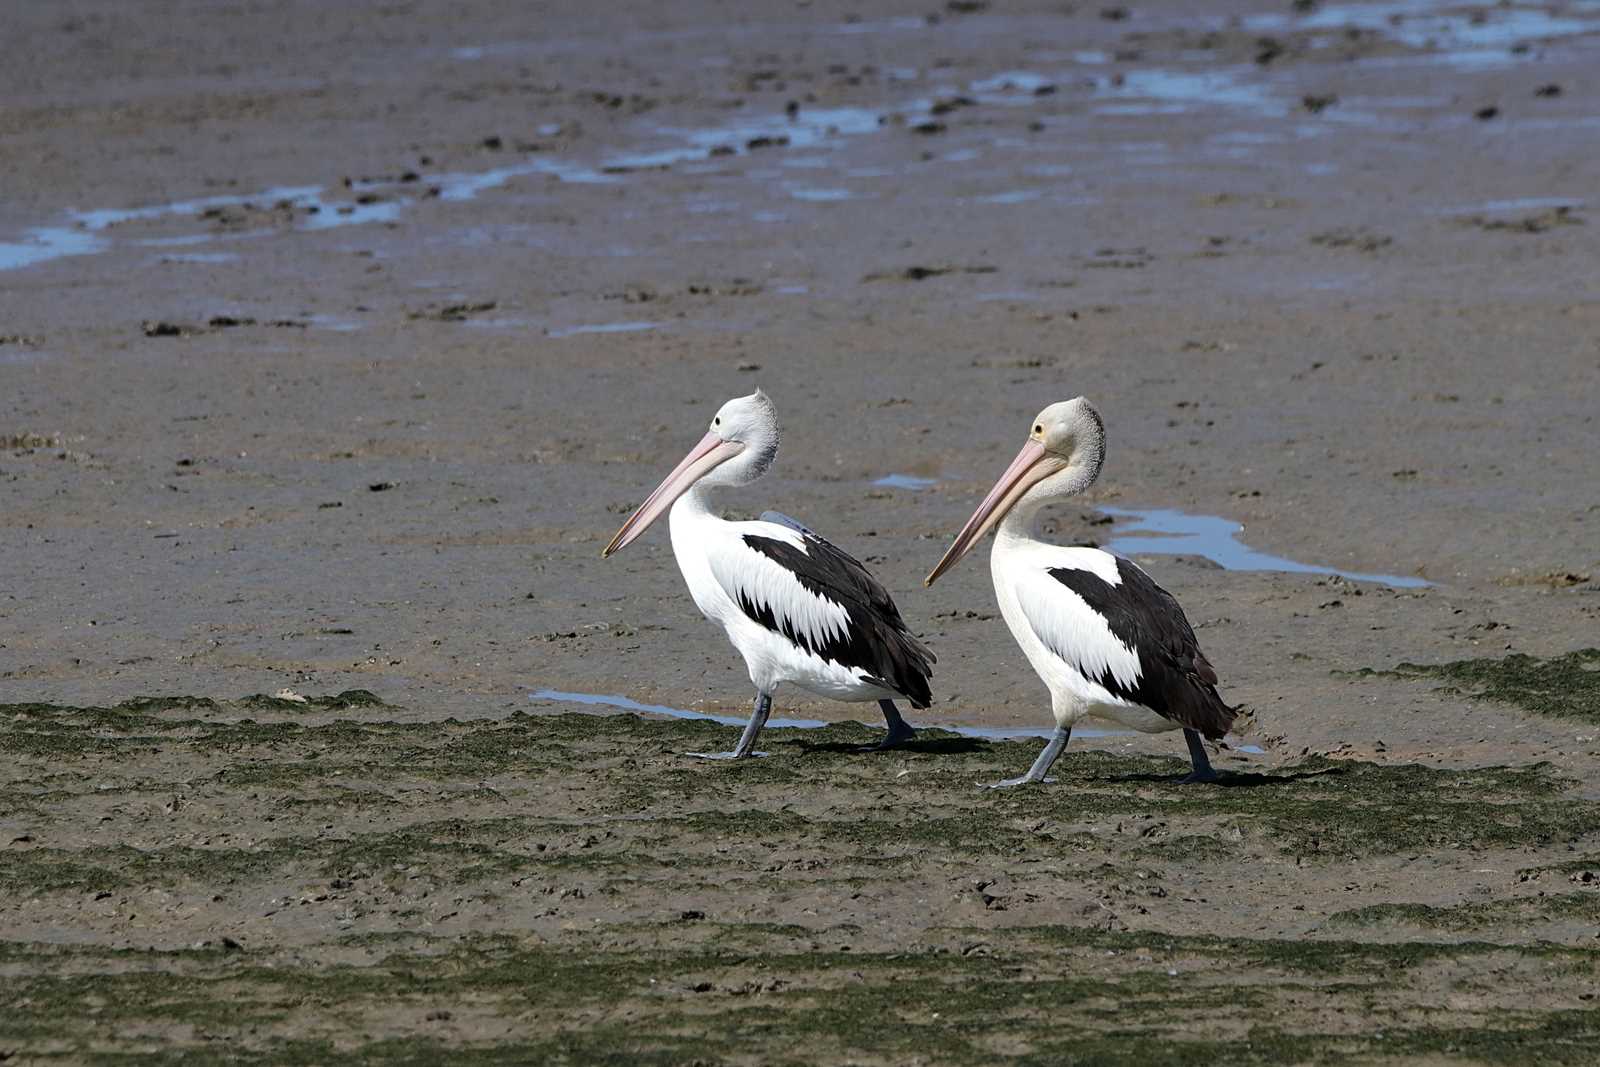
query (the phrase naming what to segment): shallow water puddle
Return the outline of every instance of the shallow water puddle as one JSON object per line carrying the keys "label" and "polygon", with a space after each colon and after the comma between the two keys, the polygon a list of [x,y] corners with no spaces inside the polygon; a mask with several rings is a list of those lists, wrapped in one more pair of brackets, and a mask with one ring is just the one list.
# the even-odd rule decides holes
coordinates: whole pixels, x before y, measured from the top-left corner
{"label": "shallow water puddle", "polygon": [[[747,722],[747,717],[696,712],[668,706],[642,703],[623,696],[582,693],[540,689],[531,693],[528,698],[534,702],[576,703],[592,706],[601,706],[686,720],[705,720],[742,728]],[[1054,729],[1042,727],[1001,728],[942,723],[911,723],[918,729],[937,729],[976,739],[992,740],[1046,739],[1052,736]],[[1098,738],[1135,736],[1133,731],[1080,726],[1073,728],[1073,738]],[[802,719],[772,718],[767,723],[768,727],[781,728],[817,729],[836,724],[827,721]],[[1232,745],[1230,750],[1264,756],[1265,750],[1256,745]]]}
{"label": "shallow water puddle", "polygon": [[[370,202],[330,200],[324,197],[325,186],[273,186],[254,194],[233,194],[179,201],[128,209],[101,209],[71,212],[70,216],[78,228],[98,232],[118,224],[174,217],[199,216],[210,210],[232,207],[265,210],[285,209],[296,213],[296,229],[323,230],[341,226],[393,220],[398,216],[400,201],[374,201]],[[231,233],[189,235],[165,240],[168,244],[201,243],[218,237],[241,236]],[[358,188],[371,188],[375,183],[357,183]]]}
{"label": "shallow water puddle", "polygon": [[928,488],[936,484],[936,479],[896,473],[892,473],[877,479],[871,483],[876,486],[905,489],[916,491]]}
{"label": "shallow water puddle", "polygon": [[827,31],[841,35],[858,35],[882,32],[926,29],[928,23],[924,18],[917,16],[896,16],[873,21],[859,20],[836,24]]}
{"label": "shallow water puddle", "polygon": [[524,329],[534,324],[530,320],[519,318],[474,318],[467,319],[461,324],[470,329],[483,330],[501,330]]}
{"label": "shallow water puddle", "polygon": [[1254,31],[1298,29],[1336,30],[1352,27],[1380,32],[1399,42],[1415,48],[1450,47],[1473,49],[1499,48],[1508,50],[1514,45],[1533,40],[1577,35],[1597,30],[1596,22],[1534,8],[1505,5],[1480,8],[1443,3],[1438,0],[1399,0],[1395,2],[1321,5],[1303,16],[1264,14],[1246,17],[1243,25]]}
{"label": "shallow water puddle", "polygon": [[785,191],[791,197],[798,200],[821,203],[826,202],[836,202],[860,198],[858,194],[849,189],[839,188],[810,187],[794,185],[785,185]]}
{"label": "shallow water puddle", "polygon": [[[390,180],[355,182],[351,201],[326,199],[324,186],[285,186],[250,194],[208,197],[130,209],[106,209],[68,213],[69,225],[31,228],[15,241],[0,243],[0,270],[20,268],[68,256],[99,253],[114,246],[102,232],[117,223],[198,216],[211,209],[233,207],[288,210],[293,231],[318,231],[340,226],[397,222],[406,209],[422,201],[422,189],[434,189],[439,200],[464,201],[522,178],[541,176],[578,185],[616,185],[633,172],[684,166],[722,168],[721,156],[746,156],[765,149],[833,149],[845,138],[875,132],[928,116],[934,106],[932,98],[908,98],[876,107],[801,107],[794,115],[777,111],[736,116],[727,121],[698,129],[655,125],[648,134],[671,142],[659,147],[602,154],[598,162],[587,163],[541,155],[480,172],[447,172],[408,177],[403,189]],[[1114,78],[1101,78],[1094,90],[1099,114],[1146,115],[1181,113],[1197,106],[1233,107],[1266,117],[1285,117],[1299,106],[1292,96],[1281,98],[1253,67],[1216,70],[1135,69]],[[1478,24],[1461,14],[1432,15],[1428,3],[1402,3],[1330,6],[1298,19],[1280,15],[1256,16],[1262,25],[1380,24],[1386,33],[1435,35],[1448,30],[1452,38],[1474,46],[1569,34],[1600,28],[1600,22],[1516,9],[1502,10]],[[1023,106],[1052,98],[1052,90],[1085,67],[1105,64],[1104,52],[1079,52],[1061,57],[1071,62],[1061,78],[1030,70],[1010,70],[940,89],[940,93],[964,91],[986,105]],[[822,203],[851,199],[862,195],[833,183],[822,181],[784,188],[790,198]],[[920,19],[846,23],[837,32],[865,33],[924,24]],[[221,232],[150,238],[144,242],[203,243],[248,235]],[[980,200],[994,204],[1024,203],[1041,195],[1035,190],[1002,190]],[[462,46],[451,53],[461,59],[478,59],[523,45]],[[978,158],[979,152],[965,147],[944,154],[945,161],[958,162]],[[1328,112],[1339,123],[1366,119],[1347,106]],[[823,159],[813,156],[785,161],[784,167],[821,168]],[[773,179],[765,172],[747,171],[745,177],[759,182]],[[785,221],[780,213],[757,214],[759,222]],[[559,133],[559,127],[545,124],[539,132]],[[1390,24],[1390,15],[1402,16],[1398,29]],[[250,235],[284,232],[269,228]]]}
{"label": "shallow water puddle", "polygon": [[234,262],[240,258],[238,253],[220,252],[218,253],[163,253],[157,257],[159,261],[171,263],[215,264]]}
{"label": "shallow water puddle", "polygon": [[[739,116],[721,124],[702,128],[657,127],[651,132],[678,142],[667,147],[606,154],[597,165],[541,156],[478,172],[445,172],[420,176],[418,188],[436,188],[440,201],[465,201],[521,178],[541,176],[579,185],[619,184],[631,172],[711,162],[724,155],[746,155],[764,148],[834,148],[842,138],[880,131],[896,117],[918,117],[930,110],[931,100],[913,99],[880,108],[845,106],[804,108],[792,116],[781,112]],[[100,209],[69,213],[70,225],[29,229],[19,241],[0,243],[0,270],[20,268],[67,256],[92,254],[109,250],[113,242],[99,234],[120,223],[200,216],[208,210],[227,207],[287,208],[295,212],[294,229],[317,232],[339,226],[396,221],[418,198],[397,194],[363,203],[364,195],[348,202],[324,199],[324,186],[307,185],[270,188],[253,194],[208,197],[127,209]],[[1047,77],[1023,70],[974,81],[969,89],[990,103],[1018,104],[1034,101],[1036,92],[1052,83]],[[851,190],[820,183],[786,188],[788,196],[814,202],[832,202],[860,196]],[[144,239],[144,243],[200,244],[244,235],[206,233]],[[355,189],[369,192],[393,182],[355,182]],[[950,157],[976,158],[976,151]],[[820,161],[807,161],[804,165],[816,167]]]}
{"label": "shallow water puddle", "polygon": [[[385,200],[366,203],[325,199],[323,186],[285,186],[269,188],[254,194],[232,194],[169,202],[130,209],[97,209],[67,212],[71,225],[29,228],[20,242],[0,242],[0,270],[17,269],[60,258],[105,252],[114,244],[104,233],[114,226],[134,222],[174,219],[198,220],[205,212],[229,208],[292,212],[295,230],[320,231],[345,226],[397,220],[406,200]],[[138,238],[137,244],[156,247],[202,245],[210,242],[264,236],[277,232],[273,228]]]}
{"label": "shallow water puddle", "polygon": [[1237,536],[1244,528],[1242,524],[1221,517],[1189,514],[1169,509],[1129,509],[1102,506],[1099,511],[1118,519],[1135,520],[1117,528],[1123,536],[1115,536],[1103,547],[1108,551],[1124,555],[1143,554],[1199,555],[1212,560],[1225,569],[1241,571],[1275,571],[1335,575],[1351,580],[1372,582],[1402,588],[1428,587],[1431,583],[1421,578],[1345,571],[1330,567],[1302,563],[1256,551],[1238,541]]}
{"label": "shallow water puddle", "polygon": [[1054,80],[1037,72],[1022,70],[1013,70],[970,82],[967,88],[983,102],[1011,105],[1028,102],[1031,97],[1049,94],[1055,87]]}
{"label": "shallow water puddle", "polygon": [[361,330],[364,326],[358,321],[330,314],[312,314],[303,318],[311,328],[320,329],[336,332],[355,332]]}
{"label": "shallow water puddle", "polygon": [[19,366],[40,362],[54,358],[53,354],[43,350],[26,346],[0,345],[0,365]]}
{"label": "shallow water puddle", "polygon": [[1504,3],[1483,8],[1433,0],[1397,0],[1386,3],[1357,3],[1320,6],[1303,15],[1261,14],[1245,17],[1242,25],[1254,32],[1357,29],[1378,33],[1423,54],[1411,56],[1371,56],[1358,60],[1365,65],[1390,67],[1442,62],[1463,69],[1485,69],[1525,61],[1529,44],[1600,32],[1600,20],[1573,17],[1576,12],[1600,12],[1593,3],[1576,3],[1554,12]]}
{"label": "shallow water puddle", "polygon": [[1038,299],[1037,294],[1021,290],[1008,290],[977,294],[974,298],[976,302],[984,303],[995,302],[1032,302]]}
{"label": "shallow water puddle", "polygon": [[793,116],[778,112],[761,115],[739,116],[715,126],[699,128],[657,127],[655,132],[686,141],[688,147],[677,150],[697,158],[716,152],[723,154],[739,153],[768,147],[810,148],[831,146],[837,138],[875,132],[885,125],[885,116],[893,112],[915,110],[915,103],[881,110],[850,106],[802,108]]}
{"label": "shallow water puddle", "polygon": [[[695,712],[663,705],[640,703],[624,696],[582,693],[540,689],[530,694],[530,700],[558,702],[610,707],[642,713],[657,714],[679,719],[711,721],[726,725],[743,727],[748,721],[747,717]],[[777,718],[770,718],[767,727],[812,729],[825,727],[831,724],[820,720]]]}
{"label": "shallow water puddle", "polygon": [[1149,115],[1185,113],[1194,105],[1220,105],[1242,108],[1267,117],[1283,117],[1289,113],[1289,103],[1274,96],[1253,69],[1241,67],[1233,70],[1213,70],[1194,72],[1163,70],[1136,70],[1127,72],[1118,79],[1107,79],[1097,87],[1095,95],[1106,98],[1151,101],[1147,104],[1109,104],[1096,109],[1100,114]]}
{"label": "shallow water puddle", "polygon": [[1585,205],[1581,197],[1521,197],[1485,201],[1480,203],[1439,208],[1436,213],[1447,215],[1500,214],[1511,214],[1529,211],[1541,211],[1562,208],[1576,211]]}
{"label": "shallow water puddle", "polygon": [[334,204],[332,210],[322,209],[306,218],[299,225],[300,229],[316,231],[351,225],[397,221],[403,204],[397,200],[368,203]]}
{"label": "shallow water puddle", "polygon": [[[521,178],[541,176],[579,185],[616,184],[631,172],[685,165],[720,165],[719,156],[743,156],[768,148],[835,149],[840,139],[874,132],[926,116],[934,105],[930,98],[913,98],[879,107],[805,107],[794,113],[745,114],[703,129],[657,126],[650,132],[677,143],[651,149],[608,153],[592,164],[540,155],[477,173],[449,172],[417,176],[404,190],[434,189],[440,201],[465,201]],[[102,209],[69,213],[69,225],[29,229],[19,241],[0,243],[0,270],[20,268],[67,256],[93,254],[114,247],[102,232],[120,223],[201,216],[204,212],[229,207],[289,211],[294,231],[319,231],[341,226],[395,222],[422,197],[396,189],[393,180],[356,181],[351,201],[325,199],[326,186],[281,186],[246,195],[229,194],[128,209]],[[1106,80],[1095,93],[1131,101],[1105,104],[1105,108],[1133,114],[1184,108],[1198,102],[1246,107],[1260,114],[1283,115],[1290,109],[1259,84],[1248,84],[1230,72],[1186,73],[1132,70],[1114,84]],[[1014,70],[970,81],[964,90],[986,104],[1025,105],[1048,98],[1058,79],[1034,71]],[[862,195],[827,182],[789,185],[784,191],[795,199],[823,203],[855,198]],[[142,243],[196,244],[283,231],[269,228],[245,234],[225,232],[142,238]],[[991,203],[1022,203],[1040,195],[1032,189],[994,193]],[[841,32],[869,32],[898,25],[891,19],[884,23],[856,23]],[[457,49],[458,58],[483,58],[494,47]],[[944,155],[949,162],[977,158],[978,152],[964,148]],[[1099,52],[1072,57],[1074,64],[1102,63]],[[817,168],[823,161],[812,156],[784,164]],[[769,180],[771,176],[752,171],[744,175],[752,180]],[[781,215],[756,216],[762,222],[782,221]],[[387,191],[381,200],[372,195],[379,188]]]}
{"label": "shallow water puddle", "polygon": [[[531,693],[529,699],[535,702],[559,702],[612,707],[635,712],[657,714],[684,720],[703,720],[731,726],[744,727],[749,717],[697,712],[663,705],[645,704],[620,695],[593,694],[540,689]],[[992,740],[1008,740],[1032,738],[1050,738],[1053,728],[992,728],[943,723],[912,723],[913,727],[943,730],[967,737]],[[766,725],[770,728],[820,729],[837,723],[822,720],[771,718]],[[1074,727],[1074,737],[1134,736],[1131,731],[1089,728]]]}
{"label": "shallow water puddle", "polygon": [[456,172],[431,175],[425,179],[440,189],[439,199],[449,201],[471,200],[483,192],[500,187],[515,179],[543,174],[576,184],[614,184],[623,180],[619,174],[608,174],[589,166],[559,160],[540,158],[475,173]]}
{"label": "shallow water puddle", "polygon": [[1041,190],[1035,189],[1020,189],[977,196],[975,200],[980,203],[995,204],[1014,204],[1030,202],[1039,199],[1043,194]]}
{"label": "shallow water puddle", "polygon": [[66,227],[38,227],[26,231],[21,242],[0,242],[0,270],[16,269],[59,258],[97,253],[104,250],[108,243],[94,234]]}
{"label": "shallow water puddle", "polygon": [[637,332],[659,328],[660,323],[638,321],[640,322],[620,322],[578,325],[546,330],[546,337],[557,338],[586,334],[603,334]]}

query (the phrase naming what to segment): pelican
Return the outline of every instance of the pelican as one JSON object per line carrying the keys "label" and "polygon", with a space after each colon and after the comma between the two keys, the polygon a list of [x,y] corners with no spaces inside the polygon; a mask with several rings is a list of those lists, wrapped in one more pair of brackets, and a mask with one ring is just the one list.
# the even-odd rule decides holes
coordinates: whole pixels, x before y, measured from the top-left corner
{"label": "pelican", "polygon": [[840,701],[879,701],[889,732],[876,749],[896,746],[915,736],[893,701],[903,697],[916,709],[930,706],[929,669],[936,658],[909,632],[889,594],[859,562],[800,523],[776,512],[765,512],[759,521],[726,521],[712,512],[711,489],[747,485],[765,474],[776,458],[780,437],[776,411],[768,396],[758,388],[754,394],[729,400],[716,413],[705,436],[627,520],[602,553],[606,557],[633,542],[669,508],[672,548],[695,605],[705,617],[719,624],[745,660],[756,694],[754,710],[734,750],[708,758],[748,758],[770,714],[773,693],[786,681],[818,695]]}
{"label": "pelican", "polygon": [[1101,415],[1087,399],[1081,397],[1047,406],[1034,421],[1029,438],[924,582],[928,586],[954,566],[998,523],[991,559],[992,578],[1003,617],[1029,661],[1051,692],[1056,730],[1026,775],[995,783],[994,788],[1052,781],[1045,775],[1068,742],[1075,724],[1092,714],[1149,733],[1183,728],[1194,770],[1184,782],[1215,781],[1202,738],[1221,739],[1231,727],[1238,710],[1224,704],[1215,688],[1218,680],[1178,602],[1133,562],[1099,549],[1051,545],[1030,536],[1033,518],[1045,504],[1083,492],[1096,481],[1104,461],[1105,431]]}

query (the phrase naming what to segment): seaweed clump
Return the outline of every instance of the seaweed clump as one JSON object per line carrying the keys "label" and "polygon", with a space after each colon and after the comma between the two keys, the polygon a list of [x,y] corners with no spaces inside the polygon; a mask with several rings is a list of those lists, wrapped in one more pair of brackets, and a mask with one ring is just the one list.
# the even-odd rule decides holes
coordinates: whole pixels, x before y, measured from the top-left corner
{"label": "seaweed clump", "polygon": [[1447,690],[1511,705],[1540,714],[1600,724],[1600,648],[1587,647],[1545,660],[1519,652],[1502,658],[1469,659],[1437,664],[1400,663],[1390,672],[1371,672],[1401,677],[1432,678],[1448,681]]}

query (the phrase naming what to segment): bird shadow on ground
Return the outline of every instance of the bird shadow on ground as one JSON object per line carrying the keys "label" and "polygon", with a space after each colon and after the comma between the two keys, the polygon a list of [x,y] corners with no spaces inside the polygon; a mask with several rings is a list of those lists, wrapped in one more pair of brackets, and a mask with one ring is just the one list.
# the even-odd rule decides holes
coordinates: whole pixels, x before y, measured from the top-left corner
{"label": "bird shadow on ground", "polygon": [[1345,767],[1331,767],[1290,773],[1275,774],[1254,772],[1219,771],[1216,780],[1202,783],[1185,783],[1186,773],[1171,775],[1147,774],[1128,774],[1103,777],[1097,780],[1112,783],[1142,783],[1175,785],[1182,784],[1228,788],[1255,788],[1278,785],[1286,785],[1311,779],[1331,777],[1345,773]]}
{"label": "bird shadow on ground", "polygon": [[953,755],[983,751],[990,744],[985,740],[976,738],[952,737],[908,741],[890,748],[880,749],[859,743],[847,742],[814,743],[803,741],[791,742],[800,748],[802,754],[827,753],[877,755],[912,754]]}

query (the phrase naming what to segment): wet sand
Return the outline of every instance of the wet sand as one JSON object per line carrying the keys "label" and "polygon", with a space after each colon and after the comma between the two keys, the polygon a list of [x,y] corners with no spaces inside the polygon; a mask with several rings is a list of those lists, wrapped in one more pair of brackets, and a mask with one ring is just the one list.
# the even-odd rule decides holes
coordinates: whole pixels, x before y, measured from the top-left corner
{"label": "wet sand", "polygon": [[[476,938],[532,938],[553,954],[684,952],[710,968],[722,938],[672,916],[702,910],[753,958],[795,949],[749,924],[790,922],[832,953],[842,935],[888,958],[914,944],[959,950],[914,982],[997,978],[961,952],[957,879],[1015,879],[1019,860],[999,844],[916,861],[928,885],[908,910],[891,875],[852,866],[824,893],[757,854],[817,842],[781,805],[810,788],[804,819],[865,817],[882,799],[935,819],[1072,821],[1073,800],[1171,812],[1170,829],[1225,842],[1139,868],[1224,885],[1234,918],[1205,907],[1120,909],[1108,931],[1404,946],[1420,939],[1493,946],[1404,979],[1421,1028],[1548,1028],[1484,994],[1481,970],[1550,941],[1592,989],[1595,916],[1565,871],[1553,913],[1534,915],[1523,870],[1583,859],[1596,842],[1565,823],[1511,839],[1389,837],[1306,859],[1304,828],[1354,796],[1310,794],[1296,775],[1330,757],[1390,789],[1430,789],[1458,770],[1486,804],[1539,795],[1586,806],[1599,747],[1586,647],[1600,644],[1599,301],[1596,294],[1600,8],[1395,4],[963,5],[861,9],[807,4],[553,5],[37,5],[10,15],[0,93],[0,702],[105,708],[151,693],[218,700],[173,733],[124,718],[62,764],[19,710],[5,719],[8,856],[58,850],[8,874],[6,969],[40,983],[112,965],[232,986],[245,966],[376,967],[389,950],[469,971]],[[689,604],[662,532],[603,562],[598,550],[726,399],[760,384],[778,403],[786,434],[776,471],[727,507],[793,513],[868,562],[939,657],[928,725],[1046,727],[1049,702],[998,618],[981,559],[924,591],[919,582],[1047,401],[1086,393],[1106,413],[1111,451],[1098,488],[1048,521],[1052,537],[1130,550],[1127,511],[1169,510],[1241,524],[1239,545],[1314,569],[1425,580],[1419,587],[1305,572],[1228,569],[1193,553],[1135,555],[1186,607],[1246,726],[1217,765],[1237,775],[1287,776],[1290,808],[1228,845],[1233,798],[1118,781],[1182,753],[1176,737],[1101,736],[1075,746],[1065,788],[1020,798],[980,797],[970,781],[1026,764],[1031,745],[981,743],[879,760],[811,750],[827,732],[779,733],[773,757],[749,768],[700,768],[672,754],[689,724],[548,717],[580,705],[529,698],[537,690],[601,694],[717,715],[744,714],[744,667]],[[584,873],[582,900],[660,891],[659,907],[549,913],[531,823],[491,828],[468,760],[435,792],[401,785],[401,756],[351,763],[381,817],[314,776],[228,785],[229,752],[304,767],[317,730],[410,730],[424,746],[520,730],[530,764],[494,754],[518,817],[583,826],[762,810],[777,830],[728,829],[750,892],[700,908],[694,886],[621,861]],[[263,899],[331,891],[328,858],[151,873],[153,860],[80,850],[211,848],[163,806],[201,791],[241,851],[466,820],[465,844],[509,855],[463,882],[497,902],[464,927],[395,905],[354,926],[309,917],[291,936]],[[357,1010],[368,1037],[322,1030],[334,1009],[316,1001],[255,1034],[151,1006],[133,1029],[95,1031],[105,1053],[222,1035],[266,1059],[298,1034],[375,1056],[428,1028],[375,1002]],[[1361,1034],[1350,1055],[1382,1059],[1372,1017],[1333,1022],[1242,1001],[1218,1042],[1261,1028],[1306,1038],[1257,1059],[1332,1058],[1316,1035]],[[1060,1054],[1015,1032],[970,1044],[875,1044],[868,1031],[835,1050],[869,1063]],[[478,1046],[559,1038],[486,991],[431,1040]],[[649,1012],[647,1050],[670,1062],[768,1059],[787,1029],[699,1052],[661,1037],[687,1025]],[[1090,935],[1073,875],[1018,922]],[[357,710],[235,703],[285,689],[312,695],[365,689],[382,704]],[[462,860],[405,839],[383,860],[448,883]],[[651,752],[622,799],[577,812],[582,779],[617,774]],[[642,1008],[557,999],[524,1009],[614,1024]],[[809,721],[876,716],[788,691],[776,714]],[[1341,909],[1445,908],[1438,919],[1327,925]],[[53,1022],[0,1048],[84,1055]],[[666,868],[712,853],[722,824],[691,828]],[[1533,1007],[1595,1024],[1575,984]],[[230,741],[227,722],[284,718],[281,737]],[[1082,853],[1119,871],[1135,859],[1104,835]],[[1472,1041],[1411,1049],[1447,1060],[1494,1057]],[[1259,917],[1315,900],[1321,920],[1275,925]],[[814,1002],[790,979],[750,1001]],[[1524,655],[1509,682],[1477,662]],[[881,903],[852,918],[846,884]],[[1073,953],[1150,947],[1079,939]],[[576,1061],[615,1045],[561,1046]]]}

